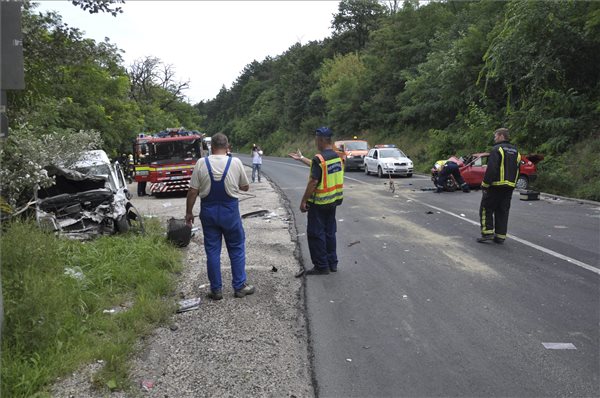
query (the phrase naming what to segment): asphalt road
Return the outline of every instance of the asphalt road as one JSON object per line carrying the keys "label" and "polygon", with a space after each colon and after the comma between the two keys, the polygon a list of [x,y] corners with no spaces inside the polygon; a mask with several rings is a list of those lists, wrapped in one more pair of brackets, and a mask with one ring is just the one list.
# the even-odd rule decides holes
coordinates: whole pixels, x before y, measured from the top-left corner
{"label": "asphalt road", "polygon": [[[478,210],[481,195],[479,191],[436,194],[427,190],[433,186],[426,175],[395,179],[396,193],[387,190],[387,180],[350,171],[346,175],[344,204],[337,209],[339,272],[325,276],[310,276],[306,282],[306,299],[317,393],[320,397],[415,397],[448,396],[491,397],[583,397],[600,396],[600,205],[563,200],[522,201],[514,193],[509,223],[509,238],[504,245],[475,243],[479,235]],[[290,201],[295,216],[305,267],[312,267],[305,238],[306,216],[297,210],[308,178],[308,168],[292,159],[264,157],[263,170],[280,188]],[[565,343],[562,349],[548,349],[548,343]],[[246,164],[250,163],[249,156],[239,155]]]}

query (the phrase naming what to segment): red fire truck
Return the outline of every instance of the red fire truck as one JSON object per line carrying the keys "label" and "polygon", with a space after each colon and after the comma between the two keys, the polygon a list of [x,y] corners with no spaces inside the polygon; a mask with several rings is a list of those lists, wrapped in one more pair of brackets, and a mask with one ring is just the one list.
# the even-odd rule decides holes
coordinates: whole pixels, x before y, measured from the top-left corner
{"label": "red fire truck", "polygon": [[204,154],[202,139],[204,135],[197,131],[188,131],[182,128],[176,128],[162,131],[153,135],[139,134],[133,145],[135,172],[135,179],[138,183],[143,182],[150,182],[150,191],[152,195],[170,192],[181,192],[189,190],[189,183],[195,164]]}

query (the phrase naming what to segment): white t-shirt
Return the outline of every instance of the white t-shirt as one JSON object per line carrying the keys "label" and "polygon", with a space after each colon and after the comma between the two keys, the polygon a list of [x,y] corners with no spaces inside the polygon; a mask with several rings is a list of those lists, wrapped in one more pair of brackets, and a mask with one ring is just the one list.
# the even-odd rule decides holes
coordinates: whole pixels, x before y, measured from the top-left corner
{"label": "white t-shirt", "polygon": [[[239,186],[249,185],[249,181],[242,163],[240,159],[233,157],[225,181],[225,189],[228,195],[232,197],[239,198]],[[200,198],[206,197],[210,193],[211,181],[205,162],[205,158],[201,158],[197,162],[194,168],[190,183],[191,188],[198,189]],[[229,158],[227,155],[210,155],[208,158],[212,169],[213,177],[216,181],[220,181]]]}
{"label": "white t-shirt", "polygon": [[252,152],[252,163],[255,164],[262,164],[262,151],[254,150]]}

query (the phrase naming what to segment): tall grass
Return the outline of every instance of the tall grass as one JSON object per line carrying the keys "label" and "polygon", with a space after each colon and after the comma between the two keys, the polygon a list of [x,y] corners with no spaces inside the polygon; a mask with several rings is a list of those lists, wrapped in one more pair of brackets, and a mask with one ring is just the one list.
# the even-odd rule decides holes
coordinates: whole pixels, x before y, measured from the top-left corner
{"label": "tall grass", "polygon": [[181,269],[181,257],[177,249],[167,243],[157,222],[147,224],[148,233],[144,236],[130,235],[104,237],[93,241],[83,242],[61,239],[41,231],[31,221],[17,221],[5,226],[1,238],[2,282],[5,315],[2,336],[2,397],[26,397],[45,392],[56,378],[94,361],[103,360],[105,365],[93,381],[101,388],[127,388],[127,361],[138,338],[150,332],[156,325],[166,321],[174,309],[174,300],[169,298],[175,287],[175,274]]}

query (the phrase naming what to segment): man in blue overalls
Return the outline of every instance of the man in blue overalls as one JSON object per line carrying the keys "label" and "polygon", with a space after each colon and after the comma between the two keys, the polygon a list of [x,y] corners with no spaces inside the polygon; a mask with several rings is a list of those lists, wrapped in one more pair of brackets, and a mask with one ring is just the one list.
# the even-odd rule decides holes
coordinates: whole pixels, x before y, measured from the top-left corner
{"label": "man in blue overalls", "polygon": [[227,155],[229,145],[227,137],[221,133],[212,136],[212,155],[200,159],[195,166],[190,183],[186,204],[186,222],[191,226],[194,218],[193,209],[197,196],[201,196],[201,206],[200,217],[204,238],[204,243],[207,260],[207,271],[211,290],[208,296],[214,300],[222,299],[222,289],[220,259],[222,241],[224,237],[231,263],[232,275],[232,283],[235,298],[240,298],[254,293],[255,288],[246,283],[245,262],[245,236],[240,215],[238,197],[240,191],[249,191],[249,182],[243,164],[239,159]]}

